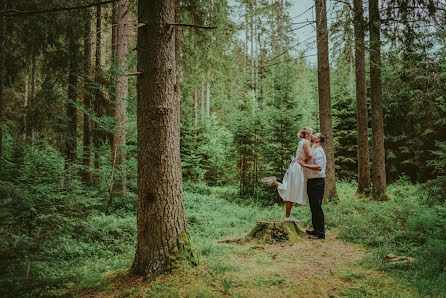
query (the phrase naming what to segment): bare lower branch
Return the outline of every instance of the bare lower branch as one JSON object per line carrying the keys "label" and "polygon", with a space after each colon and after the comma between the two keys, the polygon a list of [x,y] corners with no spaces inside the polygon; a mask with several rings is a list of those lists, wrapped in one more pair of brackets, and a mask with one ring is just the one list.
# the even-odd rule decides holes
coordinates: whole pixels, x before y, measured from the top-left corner
{"label": "bare lower branch", "polygon": [[4,10],[0,11],[0,16],[12,16],[31,15],[47,13],[73,10],[86,8],[103,5],[115,2],[118,0],[108,0],[106,1],[98,2],[82,5],[70,7],[61,7],[42,10],[23,11],[15,10],[16,9]]}
{"label": "bare lower branch", "polygon": [[206,26],[193,24],[177,23],[168,23],[169,26],[173,26],[186,27],[191,27],[205,29],[217,29],[217,26]]}

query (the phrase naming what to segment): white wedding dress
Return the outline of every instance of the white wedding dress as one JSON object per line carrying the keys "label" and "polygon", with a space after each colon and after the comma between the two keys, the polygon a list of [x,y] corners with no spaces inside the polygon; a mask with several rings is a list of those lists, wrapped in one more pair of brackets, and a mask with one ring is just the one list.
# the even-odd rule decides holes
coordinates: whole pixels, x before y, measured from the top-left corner
{"label": "white wedding dress", "polygon": [[[307,180],[305,170],[297,161],[293,160],[291,163],[284,176],[282,183],[278,182],[278,192],[280,196],[284,201],[288,201],[299,204],[307,205]],[[299,158],[305,160],[305,155],[303,147],[304,143],[309,141],[303,138],[299,143],[298,147],[296,151],[296,160]]]}

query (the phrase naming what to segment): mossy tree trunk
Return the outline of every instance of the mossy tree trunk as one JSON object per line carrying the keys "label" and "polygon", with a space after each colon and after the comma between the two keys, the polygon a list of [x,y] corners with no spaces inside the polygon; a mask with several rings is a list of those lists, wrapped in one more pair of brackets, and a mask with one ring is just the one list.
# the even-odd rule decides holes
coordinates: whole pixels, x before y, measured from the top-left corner
{"label": "mossy tree trunk", "polygon": [[185,210],[182,192],[182,179],[180,155],[179,128],[179,103],[175,92],[177,81],[176,74],[175,35],[172,27],[167,24],[175,22],[175,0],[145,0],[138,3],[138,22],[147,25],[139,28],[137,46],[138,71],[143,73],[138,76],[137,87],[138,98],[137,102],[138,150],[138,212],[137,217],[138,229],[136,254],[130,271],[136,274],[153,276],[170,270],[179,262],[185,261],[194,264],[198,264],[198,256],[192,247],[185,217]]}

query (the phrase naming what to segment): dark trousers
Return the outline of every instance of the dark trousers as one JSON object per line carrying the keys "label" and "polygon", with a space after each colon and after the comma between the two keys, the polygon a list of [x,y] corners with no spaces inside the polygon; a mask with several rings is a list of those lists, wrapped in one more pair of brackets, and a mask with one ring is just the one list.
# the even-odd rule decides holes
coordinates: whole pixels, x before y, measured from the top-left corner
{"label": "dark trousers", "polygon": [[309,200],[310,207],[312,215],[312,220],[313,228],[319,236],[325,235],[324,216],[322,209],[322,203],[324,194],[325,182],[325,178],[318,178],[314,179],[307,179],[307,192]]}

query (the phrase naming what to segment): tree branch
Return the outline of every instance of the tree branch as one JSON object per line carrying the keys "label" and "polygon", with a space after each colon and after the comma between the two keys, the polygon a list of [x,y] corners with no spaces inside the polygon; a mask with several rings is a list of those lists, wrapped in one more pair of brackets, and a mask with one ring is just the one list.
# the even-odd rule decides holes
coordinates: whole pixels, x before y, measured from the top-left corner
{"label": "tree branch", "polygon": [[173,26],[186,27],[191,27],[205,29],[217,29],[217,26],[206,26],[193,24],[177,23],[168,23],[169,26]]}
{"label": "tree branch", "polygon": [[70,7],[61,7],[42,10],[38,10],[22,11],[13,9],[0,11],[0,17],[3,16],[12,16],[31,15],[47,13],[65,11],[80,9],[86,8],[103,5],[115,2],[118,0],[108,0],[106,1],[98,2],[82,5]]}

